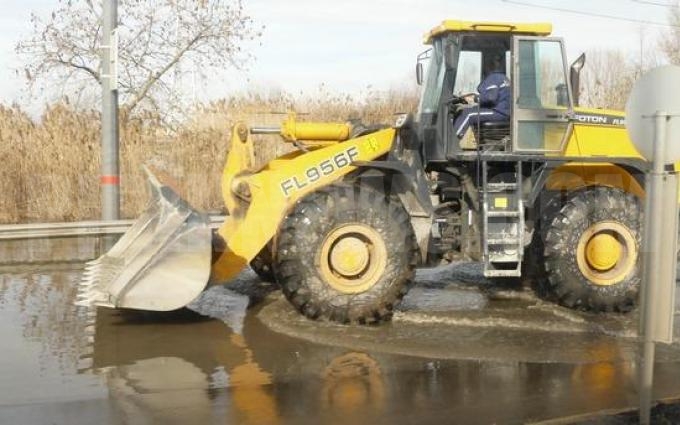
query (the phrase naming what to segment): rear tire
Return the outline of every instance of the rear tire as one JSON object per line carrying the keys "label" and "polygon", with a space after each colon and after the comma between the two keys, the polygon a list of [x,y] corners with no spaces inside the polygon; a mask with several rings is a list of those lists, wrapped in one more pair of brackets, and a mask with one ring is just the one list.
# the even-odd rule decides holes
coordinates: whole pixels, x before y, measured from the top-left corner
{"label": "rear tire", "polygon": [[638,198],[619,189],[603,187],[596,187],[575,192],[554,217],[545,233],[543,254],[547,281],[543,281],[543,295],[556,300],[562,305],[575,309],[599,312],[617,311],[622,312],[630,311],[636,305],[640,282],[640,261],[641,207]]}
{"label": "rear tire", "polygon": [[285,296],[305,316],[315,319],[319,318],[344,323],[374,323],[390,319],[394,308],[407,292],[413,279],[417,258],[417,246],[409,215],[397,198],[388,198],[382,193],[367,187],[341,184],[324,188],[307,196],[298,202],[282,224],[277,243],[275,274]]}
{"label": "rear tire", "polygon": [[559,192],[544,191],[536,201],[534,222],[532,238],[530,245],[525,249],[522,267],[522,286],[531,288],[540,298],[554,302],[558,302],[548,282],[548,276],[545,266],[545,247],[544,242],[548,231],[554,218],[563,206],[566,201],[563,200]]}

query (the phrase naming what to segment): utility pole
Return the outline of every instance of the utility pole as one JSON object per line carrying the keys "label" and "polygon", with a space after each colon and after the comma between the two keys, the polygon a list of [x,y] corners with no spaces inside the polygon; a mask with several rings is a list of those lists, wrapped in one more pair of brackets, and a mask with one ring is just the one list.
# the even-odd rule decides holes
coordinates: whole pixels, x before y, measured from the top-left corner
{"label": "utility pole", "polygon": [[647,425],[651,423],[650,413],[653,399],[653,384],[655,349],[655,343],[660,342],[671,344],[673,340],[673,332],[677,255],[677,242],[676,238],[678,226],[678,174],[666,170],[667,159],[666,143],[674,141],[667,138],[668,123],[673,118],[678,116],[662,111],[657,111],[647,119],[653,119],[655,127],[653,167],[646,177],[646,189],[645,220],[643,234],[643,276],[641,296],[641,311],[640,334],[642,338],[642,354],[639,380],[640,402],[640,424]]}
{"label": "utility pole", "polygon": [[680,137],[680,100],[676,95],[680,89],[680,66],[663,66],[648,72],[637,81],[628,100],[626,108],[626,128],[633,143],[643,158],[651,162],[652,167],[646,174],[644,223],[642,243],[642,268],[640,329],[641,343],[638,384],[640,402],[639,424],[647,425],[651,424],[651,409],[653,400],[655,348],[656,343],[672,344],[675,314],[678,217],[678,174],[674,170],[674,164],[680,160],[680,146],[677,142]]}
{"label": "utility pole", "polygon": [[[101,172],[100,181],[102,205],[102,220],[118,220],[120,212],[120,194],[119,185],[120,181],[119,162],[118,96],[117,81],[117,37],[116,30],[118,25],[117,8],[118,0],[103,0],[102,29],[101,62],[102,110]],[[109,241],[104,245],[110,245]]]}

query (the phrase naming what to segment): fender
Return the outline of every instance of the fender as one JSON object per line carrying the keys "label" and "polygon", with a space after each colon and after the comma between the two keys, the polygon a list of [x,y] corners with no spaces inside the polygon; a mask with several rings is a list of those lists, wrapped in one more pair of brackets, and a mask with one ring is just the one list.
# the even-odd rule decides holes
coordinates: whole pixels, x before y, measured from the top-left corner
{"label": "fender", "polygon": [[[617,164],[609,163],[568,163],[555,168],[549,175],[545,183],[545,189],[550,190],[566,190],[570,191],[591,186],[604,186],[621,189],[642,199],[645,197],[645,191],[641,181],[636,178],[631,169]],[[642,175],[645,173],[641,171],[638,173]]]}
{"label": "fender", "polygon": [[397,194],[411,216],[432,216],[433,208],[426,179],[422,171],[415,169],[403,161],[395,160],[385,160],[383,161],[356,161],[352,164],[359,168],[359,177],[372,177],[365,170],[374,170],[378,172],[378,177],[389,178],[387,185],[391,190],[391,192]]}

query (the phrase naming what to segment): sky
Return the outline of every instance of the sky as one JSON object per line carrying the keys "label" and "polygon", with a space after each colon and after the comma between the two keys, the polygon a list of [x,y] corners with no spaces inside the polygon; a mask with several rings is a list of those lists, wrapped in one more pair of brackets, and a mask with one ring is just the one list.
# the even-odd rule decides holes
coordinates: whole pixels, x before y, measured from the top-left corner
{"label": "sky", "polygon": [[[575,59],[582,51],[611,48],[620,49],[630,55],[639,55],[641,46],[646,47],[667,27],[628,21],[637,20],[665,24],[668,8],[658,5],[673,3],[673,0],[573,0],[569,2],[545,0],[243,0],[246,10],[257,23],[265,26],[263,37],[256,43],[246,46],[255,57],[244,70],[229,70],[206,81],[198,81],[195,92],[198,101],[224,97],[235,92],[258,90],[314,93],[321,85],[334,92],[354,94],[377,90],[403,87],[414,80],[416,55],[427,47],[422,44],[424,34],[445,19],[513,21],[522,22],[549,22],[553,24],[553,35],[565,38],[569,60]],[[52,0],[0,0],[3,12],[0,18],[0,103],[16,102],[25,105],[39,100],[30,98],[20,73],[16,73],[22,62],[13,51],[16,42],[29,33],[29,14],[48,15],[56,3]],[[581,13],[552,10],[547,8],[570,9]],[[611,15],[622,19],[608,19],[594,15]]]}

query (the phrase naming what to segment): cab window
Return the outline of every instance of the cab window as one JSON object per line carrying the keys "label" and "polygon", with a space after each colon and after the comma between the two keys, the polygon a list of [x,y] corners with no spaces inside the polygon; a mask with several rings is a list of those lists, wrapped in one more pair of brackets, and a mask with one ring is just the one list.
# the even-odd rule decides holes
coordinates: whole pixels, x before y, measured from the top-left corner
{"label": "cab window", "polygon": [[488,35],[481,35],[478,34],[470,36],[463,36],[460,45],[460,50],[457,63],[455,66],[456,71],[453,92],[454,95],[462,95],[476,92],[479,85],[485,77],[484,70],[492,67],[492,63],[500,57],[503,58],[500,71],[503,71],[510,79],[510,60],[511,56],[510,51],[510,39],[508,36]]}
{"label": "cab window", "polygon": [[457,69],[457,75],[454,90],[454,94],[459,95],[476,92],[477,88],[481,81],[482,65],[482,53],[478,51],[462,51],[460,54]]}

